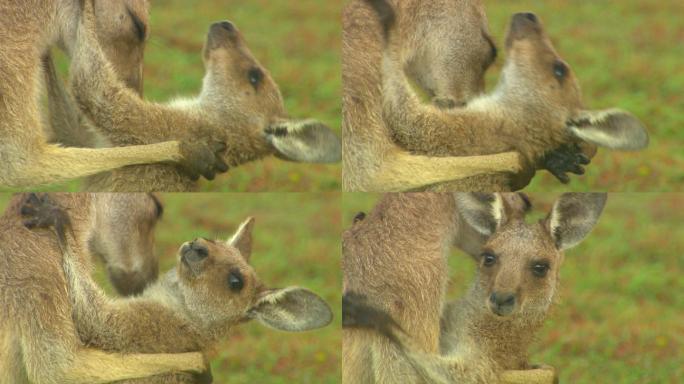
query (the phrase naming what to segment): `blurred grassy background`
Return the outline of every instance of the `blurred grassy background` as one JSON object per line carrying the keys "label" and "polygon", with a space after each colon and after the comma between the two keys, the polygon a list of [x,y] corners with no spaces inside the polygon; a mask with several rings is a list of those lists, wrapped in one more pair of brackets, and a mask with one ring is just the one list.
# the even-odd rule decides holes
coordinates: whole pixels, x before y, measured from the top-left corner
{"label": "blurred grassy background", "polygon": [[[645,151],[633,153],[619,152],[601,149],[589,167],[586,176],[573,176],[569,187],[561,184],[547,172],[539,172],[528,191],[562,191],[570,189],[580,191],[684,191],[684,42],[684,2],[677,0],[570,1],[562,0],[531,1],[525,0],[489,1],[484,0],[491,30],[499,47],[503,47],[506,29],[513,12],[533,11],[540,17],[560,54],[571,66],[580,80],[586,107],[593,109],[618,107],[631,111],[647,125],[651,138],[650,147]],[[503,55],[489,73],[488,86],[494,86],[504,60]]]}
{"label": "blurred grassy background", "polygon": [[[339,236],[341,232],[340,195],[336,193],[302,194],[264,194],[169,194],[160,196],[164,206],[164,215],[156,230],[156,251],[160,258],[160,271],[166,271],[175,266],[178,247],[184,242],[201,236],[211,238],[229,238],[247,216],[255,216],[254,247],[251,263],[264,283],[272,287],[296,285],[308,288],[323,297],[334,310],[334,322],[323,329],[300,333],[289,333],[272,330],[254,322],[236,326],[231,336],[222,342],[210,356],[215,383],[248,384],[258,383],[281,384],[297,383],[336,384],[340,381],[341,342],[340,307],[340,250]],[[112,292],[102,268],[98,268],[97,279],[108,291]],[[0,210],[4,210],[10,194],[0,194]]]}
{"label": "blurred grassy background", "polygon": [[[558,301],[531,351],[531,362],[554,365],[560,371],[560,383],[586,384],[601,383],[684,383],[684,324],[681,319],[684,314],[684,229],[683,194],[611,194],[606,208],[597,226],[589,237],[577,247],[567,252],[564,264],[561,268],[561,284]],[[466,255],[455,250],[449,260],[451,280],[447,297],[455,298],[465,291],[474,279],[475,263]],[[369,212],[379,197],[373,195],[349,193],[343,196],[343,226],[348,229],[357,211]],[[530,194],[535,208],[530,219],[538,219],[547,214],[557,194]]]}
{"label": "blurred grassy background", "polygon": [[[235,23],[244,35],[248,45],[255,56],[271,73],[281,90],[289,114],[293,117],[319,119],[340,134],[341,117],[340,70],[340,27],[341,1],[300,0],[295,2],[284,0],[230,0],[216,1],[154,0],[151,7],[151,31],[145,58],[145,99],[157,101],[167,101],[179,96],[198,95],[204,74],[201,53],[209,25],[213,22],[227,19]],[[339,190],[341,183],[341,165],[294,164],[272,157],[232,169],[212,182],[203,180],[201,191],[324,191]],[[40,190],[79,191],[80,182],[75,181],[67,184],[44,187]],[[67,64],[63,56],[59,56],[58,64],[62,72],[66,74]]]}

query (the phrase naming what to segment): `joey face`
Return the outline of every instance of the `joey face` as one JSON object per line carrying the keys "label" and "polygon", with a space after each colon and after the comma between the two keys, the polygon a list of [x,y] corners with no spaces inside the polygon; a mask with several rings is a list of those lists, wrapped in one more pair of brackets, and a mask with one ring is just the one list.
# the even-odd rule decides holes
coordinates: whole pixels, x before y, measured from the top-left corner
{"label": "joey face", "polygon": [[533,108],[534,112],[546,115],[553,115],[560,129],[564,129],[566,121],[576,114],[582,107],[581,93],[578,81],[570,67],[557,53],[542,24],[538,17],[532,13],[518,13],[513,16],[506,39],[506,48],[507,60],[503,73],[503,78],[505,93]]}
{"label": "joey face", "polygon": [[497,317],[517,316],[534,317],[545,314],[552,302],[558,281],[558,270],[563,258],[562,253],[558,251],[545,228],[541,224],[527,225],[522,219],[509,222],[493,235],[485,245],[478,261],[478,282],[484,305]]}
{"label": "joey face", "polygon": [[249,310],[255,304],[258,294],[265,289],[246,259],[237,248],[225,242],[205,239],[198,239],[183,244],[179,251],[179,261],[177,269],[186,303],[192,315],[199,316],[206,324],[234,324],[246,318]]}
{"label": "joey face", "polygon": [[608,198],[605,193],[567,193],[558,198],[546,218],[535,224],[527,224],[523,218],[530,205],[528,200],[521,195],[505,194],[460,193],[454,195],[460,215],[465,222],[487,239],[478,260],[478,275],[472,297],[476,306],[481,305],[485,313],[491,313],[494,318],[515,318],[531,320],[543,318],[552,302],[558,282],[558,271],[563,259],[563,251],[575,246],[585,239],[596,225]]}
{"label": "joey face", "polygon": [[143,91],[143,63],[145,44],[149,34],[149,0],[108,0],[94,2],[98,40],[108,60],[113,66],[115,71],[121,80],[130,88],[142,95]]}
{"label": "joey face", "polygon": [[223,116],[235,121],[251,125],[258,129],[262,129],[274,122],[286,116],[282,98],[278,87],[267,70],[256,60],[247,46],[240,31],[231,22],[223,21],[211,25],[205,46],[203,56],[207,73],[204,82],[202,93],[202,101],[209,104]]}
{"label": "joey face", "polygon": [[332,314],[327,304],[319,297],[306,289],[295,287],[279,289],[268,289],[261,283],[253,269],[248,263],[251,254],[253,218],[248,218],[228,241],[213,241],[205,239],[199,239],[183,244],[179,251],[179,263],[177,268],[180,289],[189,315],[199,319],[205,326],[214,327],[226,332],[233,324],[254,319],[269,327],[285,331],[302,331],[318,328],[326,325],[332,320]]}
{"label": "joey face", "polygon": [[489,32],[484,8],[480,1],[450,1],[440,0],[431,2],[418,1],[411,3],[399,17],[399,25],[409,58],[406,69],[408,75],[422,87],[439,107],[448,108],[462,105],[469,99],[481,93],[484,88],[484,75],[489,66],[494,63],[497,51]]}
{"label": "joey face", "polygon": [[157,259],[154,253],[155,235],[155,227],[162,216],[163,208],[157,197],[151,194],[138,193],[140,194],[95,194],[93,198],[93,217],[92,228],[88,237],[88,246],[90,251],[101,258],[106,262],[108,271],[113,284],[119,293],[126,295],[138,293],[142,291],[146,284],[155,279],[158,273]]}

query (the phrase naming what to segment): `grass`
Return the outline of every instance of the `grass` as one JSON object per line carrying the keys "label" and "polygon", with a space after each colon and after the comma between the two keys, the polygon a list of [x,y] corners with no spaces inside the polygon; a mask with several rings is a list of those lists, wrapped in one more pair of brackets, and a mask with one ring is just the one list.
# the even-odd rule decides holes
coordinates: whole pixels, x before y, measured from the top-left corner
{"label": "grass", "polygon": [[[581,82],[586,107],[593,109],[618,107],[631,111],[647,125],[652,140],[649,148],[641,152],[631,153],[601,149],[589,167],[586,176],[573,176],[570,186],[563,185],[547,172],[539,172],[528,190],[540,192],[573,190],[580,191],[656,191],[671,192],[684,190],[684,114],[684,75],[681,58],[684,54],[684,26],[680,15],[684,13],[684,3],[676,0],[628,0],[616,2],[597,1],[587,2],[557,0],[539,1],[510,0],[503,2],[485,1],[490,26],[499,46],[503,46],[503,40],[511,14],[522,11],[533,11],[540,17],[560,54],[572,67]],[[489,85],[494,85],[504,59],[499,59],[496,67],[489,72]]]}
{"label": "grass", "polygon": [[[289,115],[299,118],[315,118],[325,123],[340,134],[341,119],[340,68],[339,59],[341,2],[310,0],[295,1],[237,0],[189,2],[181,0],[158,0],[151,4],[151,37],[146,49],[145,66],[145,98],[156,101],[166,101],[178,96],[198,95],[204,73],[201,52],[209,26],[213,22],[225,19],[232,20],[245,36],[248,45],[257,59],[269,70],[280,87]],[[212,182],[204,180],[200,190],[221,192],[232,191],[303,191],[307,192],[340,190],[342,165],[294,164],[272,157],[232,169]],[[41,187],[40,190],[64,191],[79,191],[81,182],[75,181],[66,184]],[[65,74],[67,66],[66,62],[62,56],[58,65]]]}
{"label": "grass", "polygon": [[[561,268],[561,287],[558,301],[532,349],[531,361],[553,365],[559,370],[561,382],[577,384],[590,383],[679,383],[684,381],[684,325],[681,320],[684,312],[684,280],[681,275],[684,271],[684,214],[681,209],[684,204],[684,194],[611,194],[606,208],[597,226],[589,237],[577,247],[567,252],[564,264]],[[449,260],[451,281],[448,292],[448,298],[455,298],[464,292],[473,279],[475,266],[470,257],[455,250]],[[346,194],[343,198],[343,224],[346,229],[358,211],[370,211],[378,198],[369,194]],[[556,196],[552,194],[531,194],[535,210],[534,218],[540,218],[548,212]]]}
{"label": "grass", "polygon": [[[181,243],[202,236],[212,238],[228,238],[247,215],[255,216],[254,247],[251,262],[263,282],[272,287],[296,285],[311,289],[325,299],[333,308],[335,321],[323,329],[295,334],[276,331],[254,322],[237,326],[231,336],[222,342],[210,355],[215,382],[236,384],[259,383],[279,384],[292,383],[337,384],[340,380],[341,341],[340,322],[340,279],[339,266],[340,256],[339,235],[341,231],[339,193],[297,194],[264,194],[177,194],[161,195],[165,208],[163,218],[156,231],[157,253],[160,257],[160,271],[166,271],[175,265],[175,255]],[[97,280],[111,292],[101,267],[97,274]],[[6,206],[9,194],[0,194],[0,210]]]}

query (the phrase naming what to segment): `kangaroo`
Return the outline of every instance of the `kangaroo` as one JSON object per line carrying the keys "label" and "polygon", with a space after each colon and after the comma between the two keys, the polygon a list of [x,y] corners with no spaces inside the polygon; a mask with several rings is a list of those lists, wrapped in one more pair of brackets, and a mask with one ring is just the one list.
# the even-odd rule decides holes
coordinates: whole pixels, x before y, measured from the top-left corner
{"label": "kangaroo", "polygon": [[[21,215],[28,198],[24,195],[16,195],[0,219],[0,309],[0,368],[0,383],[105,383],[173,372],[191,372],[200,375],[206,372],[207,366],[203,355],[197,352],[178,354],[124,354],[104,351],[85,345],[78,336],[77,327],[72,317],[72,306],[67,290],[67,284],[61,263],[61,254],[58,243],[52,234],[28,230]],[[77,255],[84,257],[82,263],[90,263],[90,257],[85,257],[93,229],[93,216],[110,214],[104,210],[95,214],[100,195],[70,194],[51,194],[50,199],[58,202],[68,214],[75,237],[72,246],[84,250]],[[148,198],[147,207],[133,210],[135,216],[148,214],[146,220],[153,221],[156,214],[155,202]],[[31,227],[40,223],[27,222]]]}
{"label": "kangaroo", "polygon": [[222,143],[204,134],[190,140],[165,142],[121,148],[93,149],[77,148],[64,148],[47,142],[40,119],[38,98],[41,69],[41,58],[52,45],[61,45],[70,55],[75,51],[83,0],[62,0],[56,1],[34,0],[9,0],[0,5],[0,38],[3,42],[0,53],[0,134],[3,138],[0,148],[0,186],[21,188],[65,181],[119,168],[128,165],[167,162],[177,163],[193,178],[202,175],[212,179],[216,172],[228,170],[218,155],[224,150]]}
{"label": "kangaroo", "polygon": [[[472,157],[433,157],[412,155],[394,142],[393,134],[383,121],[382,92],[382,60],[386,37],[390,30],[400,35],[404,53],[410,57],[405,68],[412,80],[433,98],[433,102],[442,108],[460,105],[484,89],[484,73],[496,58],[496,48],[489,33],[483,5],[476,0],[454,2],[445,0],[392,2],[357,0],[348,3],[343,15],[343,114],[344,166],[343,183],[345,190],[394,191],[425,188],[431,185],[488,173],[499,172],[520,173],[509,181],[517,189],[526,185],[535,173],[517,153],[511,152],[497,155]],[[567,159],[552,161],[542,165],[563,181],[567,180],[565,170],[574,171],[585,161],[572,152],[560,151]],[[380,14],[383,23],[378,23],[376,11]]]}
{"label": "kangaroo", "polygon": [[[95,11],[98,41],[119,79],[128,87],[141,96],[143,95],[143,64],[144,52],[149,32],[149,2],[145,0],[130,0],[126,1],[100,1],[95,3]],[[73,98],[64,87],[58,75],[50,53],[43,58],[49,115],[48,123],[51,127],[49,134],[49,141],[69,147],[96,147],[98,142],[95,130],[78,110]]]}
{"label": "kangaroo", "polygon": [[[513,206],[501,195],[458,194],[456,198],[462,217],[476,231],[487,239],[478,258],[478,272],[474,283],[464,298],[448,304],[443,313],[439,353],[425,351],[410,335],[399,321],[395,321],[386,309],[366,304],[363,297],[350,292],[345,299],[345,325],[352,328],[375,329],[387,336],[387,340],[401,350],[400,355],[419,378],[428,383],[484,383],[497,382],[497,376],[503,383],[550,383],[556,380],[552,367],[535,368],[528,363],[527,351],[536,331],[540,328],[553,301],[559,280],[559,269],[564,257],[564,251],[580,243],[591,231],[599,219],[607,198],[606,194],[564,194],[556,201],[547,217],[535,224],[525,224],[523,212]],[[405,382],[396,376],[383,382]]]}
{"label": "kangaroo", "polygon": [[83,210],[89,209],[90,229],[82,247],[89,253],[98,257],[104,262],[109,279],[117,292],[122,295],[129,296],[141,293],[146,286],[158,278],[158,259],[155,253],[155,228],[163,214],[163,206],[154,194],[121,194],[99,193],[90,195],[86,194],[78,194],[85,202],[76,208]]}
{"label": "kangaroo", "polygon": [[[491,154],[514,150],[522,154],[529,164],[537,164],[545,155],[549,148],[557,148],[579,140],[614,149],[635,150],[648,146],[648,135],[643,124],[630,113],[617,109],[591,111],[584,109],[578,82],[570,68],[556,52],[539,19],[532,13],[519,13],[512,17],[506,41],[507,60],[501,80],[492,94],[479,97],[469,102],[465,107],[446,110],[422,104],[411,90],[402,69],[408,59],[402,54],[403,45],[395,39],[399,36],[388,31],[388,42],[383,62],[384,119],[398,143],[415,153],[446,156],[457,154],[468,155]],[[491,186],[475,187],[479,190],[492,189]]]}
{"label": "kangaroo", "polygon": [[[302,288],[269,289],[261,282],[248,262],[251,255],[254,218],[248,218],[228,241],[197,239],[184,243],[178,253],[178,265],[136,298],[109,300],[92,280],[87,267],[68,241],[68,222],[63,211],[54,212],[54,208],[30,207],[29,212],[40,223],[49,223],[55,226],[63,252],[63,269],[68,282],[67,289],[73,304],[73,314],[81,340],[88,345],[111,351],[130,353],[188,352],[208,349],[220,339],[227,336],[233,325],[254,319],[271,328],[293,332],[314,329],[328,325],[332,318],[331,310],[320,297]],[[196,382],[196,378],[190,375],[174,374],[144,380],[145,383]],[[129,382],[144,382],[137,379]]]}
{"label": "kangaroo", "polygon": [[[214,23],[210,27],[203,54],[206,70],[206,74],[201,92],[197,98],[177,100],[167,104],[145,102],[119,82],[98,45],[89,11],[86,5],[84,33],[79,35],[79,50],[72,61],[71,82],[73,93],[81,109],[112,145],[127,145],[195,135],[197,129],[207,130],[226,138],[225,161],[233,167],[271,154],[290,160],[304,162],[336,162],[341,155],[339,140],[329,128],[314,120],[292,120],[287,117],[280,92],[270,75],[250,52],[239,30],[228,21]],[[152,167],[131,167],[91,178],[86,189],[93,190],[137,191],[144,190],[185,191],[197,189],[192,180],[171,167],[159,165]],[[99,102],[103,97],[115,101],[110,105]]]}
{"label": "kangaroo", "polygon": [[[438,353],[440,332],[439,327],[448,276],[447,258],[450,247],[454,245],[472,255],[479,255],[482,245],[486,239],[469,225],[462,216],[453,194],[422,193],[386,194],[368,215],[357,215],[356,223],[343,234],[343,290],[368,297],[372,304],[389,313],[425,353]],[[348,383],[392,383],[395,378],[401,376],[409,383],[415,375],[400,357],[400,350],[384,338],[376,334],[354,329],[344,329],[343,334],[343,382]],[[502,197],[508,200],[510,206],[522,211],[528,209],[529,203],[523,194],[507,194]]]}

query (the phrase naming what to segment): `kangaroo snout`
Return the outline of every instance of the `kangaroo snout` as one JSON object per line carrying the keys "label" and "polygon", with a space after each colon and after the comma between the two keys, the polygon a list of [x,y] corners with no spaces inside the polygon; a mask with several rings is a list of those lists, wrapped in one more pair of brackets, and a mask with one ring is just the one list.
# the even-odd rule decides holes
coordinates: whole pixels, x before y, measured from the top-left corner
{"label": "kangaroo snout", "polygon": [[224,21],[216,22],[211,25],[209,34],[217,37],[222,36],[228,37],[232,39],[236,38],[239,32],[235,25],[231,22],[226,20]]}
{"label": "kangaroo snout", "polygon": [[539,34],[541,31],[541,24],[537,16],[533,13],[527,12],[517,13],[512,16],[509,34],[509,39],[521,39],[533,34]]}
{"label": "kangaroo snout", "polygon": [[490,309],[497,315],[502,317],[509,315],[514,311],[516,302],[516,298],[515,294],[506,292],[495,292],[490,295],[489,302]]}
{"label": "kangaroo snout", "polygon": [[191,242],[187,242],[183,244],[180,250],[181,258],[182,262],[187,264],[196,263],[204,259],[208,256],[208,251],[207,247],[199,243],[197,239]]}

